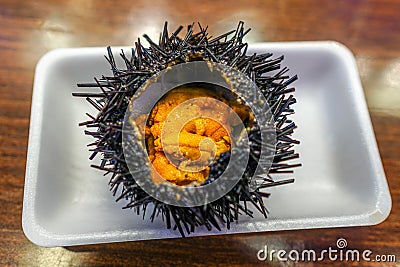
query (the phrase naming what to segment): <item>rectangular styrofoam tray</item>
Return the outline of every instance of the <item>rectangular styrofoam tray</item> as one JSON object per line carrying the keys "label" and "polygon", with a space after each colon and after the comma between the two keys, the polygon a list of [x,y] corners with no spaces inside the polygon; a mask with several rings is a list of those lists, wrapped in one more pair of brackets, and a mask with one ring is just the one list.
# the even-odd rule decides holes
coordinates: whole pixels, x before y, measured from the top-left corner
{"label": "rectangular styrofoam tray", "polygon": [[[343,46],[335,42],[294,42],[290,43],[263,43],[250,45],[249,53],[273,52],[276,56],[285,55],[284,66],[289,66],[291,75],[298,74],[299,80],[295,82],[297,103],[294,107],[297,113],[292,118],[299,124],[294,136],[302,143],[297,147],[303,167],[295,170],[296,183],[269,189],[272,194],[266,203],[271,215],[267,220],[258,215],[253,219],[241,216],[239,224],[234,224],[231,230],[211,231],[200,229],[193,236],[217,234],[329,227],[372,225],[382,221],[390,214],[391,200],[353,55]],[[70,93],[78,91],[76,82],[91,82],[93,78],[110,73],[109,67],[103,56],[106,52],[105,48],[57,49],[48,53],[38,63],[35,75],[26,173],[22,223],[25,234],[34,243],[44,246],[61,246],[122,241],[180,237],[179,232],[166,229],[161,219],[152,223],[137,216],[130,210],[122,210],[123,203],[116,203],[108,187],[108,178],[102,176],[102,172],[90,168],[89,153],[85,145],[92,140],[83,134],[84,129],[77,124],[85,119],[85,112],[92,111],[84,99],[73,98]]]}

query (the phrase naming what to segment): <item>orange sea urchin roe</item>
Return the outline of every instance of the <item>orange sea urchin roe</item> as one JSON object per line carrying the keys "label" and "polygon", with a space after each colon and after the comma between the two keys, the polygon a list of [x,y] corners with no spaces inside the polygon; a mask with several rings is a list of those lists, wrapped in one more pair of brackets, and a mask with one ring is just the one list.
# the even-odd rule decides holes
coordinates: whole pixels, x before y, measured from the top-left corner
{"label": "orange sea urchin roe", "polygon": [[[149,156],[153,168],[152,173],[152,178],[155,183],[165,180],[178,185],[186,185],[195,182],[200,183],[206,180],[209,174],[209,167],[203,168],[202,170],[194,172],[183,170],[177,167],[169,161],[164,152],[172,153],[178,149],[183,156],[190,160],[197,160],[203,152],[210,157],[219,157],[221,154],[230,150],[231,143],[228,132],[231,130],[227,121],[229,118],[222,117],[217,120],[224,123],[225,129],[220,123],[213,119],[207,118],[194,118],[184,125],[178,139],[165,137],[161,143],[161,136],[165,120],[171,111],[180,104],[188,100],[199,97],[212,97],[224,102],[217,94],[205,89],[199,88],[179,88],[171,91],[160,100],[153,109],[150,115],[148,123],[145,130]],[[242,119],[249,115],[248,109],[245,107],[240,108],[234,105],[232,107]],[[216,114],[224,114],[223,110],[217,110],[222,107],[208,106],[205,104],[196,108],[201,110],[210,109]],[[212,139],[214,145],[200,152],[199,145],[206,138]],[[179,144],[173,143],[179,140]]]}

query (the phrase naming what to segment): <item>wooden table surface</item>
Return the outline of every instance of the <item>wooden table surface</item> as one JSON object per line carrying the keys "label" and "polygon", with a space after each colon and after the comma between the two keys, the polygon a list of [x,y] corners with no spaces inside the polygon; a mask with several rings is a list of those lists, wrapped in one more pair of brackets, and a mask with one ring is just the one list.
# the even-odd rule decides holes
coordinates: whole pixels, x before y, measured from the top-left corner
{"label": "wooden table surface", "polygon": [[[40,0],[0,0],[0,54],[0,262],[1,266],[157,266],[203,266],[289,265],[283,262],[259,262],[255,254],[266,244],[275,249],[301,249],[305,248],[319,250],[335,245],[338,237],[346,238],[350,248],[362,250],[369,249],[378,254],[395,254],[398,263],[369,263],[363,262],[362,266],[399,266],[400,256],[400,107],[400,1],[393,0],[315,1],[302,0],[290,1],[169,1],[150,1]],[[155,38],[165,19],[173,27],[199,21],[210,26],[210,33],[221,33],[235,27],[240,19],[253,29],[247,39],[248,42],[309,40],[336,40],[348,46],[355,55],[394,205],[389,218],[377,226],[259,233],[182,239],[132,242],[62,248],[43,248],[35,245],[26,239],[21,228],[21,216],[33,77],[35,65],[40,57],[49,50],[60,47],[130,45],[144,32]],[[334,262],[338,265],[350,265],[350,263]],[[307,262],[306,266],[319,265]]]}

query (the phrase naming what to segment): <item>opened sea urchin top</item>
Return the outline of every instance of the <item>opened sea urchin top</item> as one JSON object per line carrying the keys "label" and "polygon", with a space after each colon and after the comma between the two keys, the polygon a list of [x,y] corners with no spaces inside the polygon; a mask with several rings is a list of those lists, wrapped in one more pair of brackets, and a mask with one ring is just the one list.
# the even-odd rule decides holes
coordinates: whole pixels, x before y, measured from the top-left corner
{"label": "opened sea urchin top", "polygon": [[[230,151],[231,145],[230,133],[235,126],[232,119],[225,110],[226,106],[213,105],[214,102],[204,101],[189,105],[185,110],[193,119],[184,124],[184,126],[179,132],[179,138],[175,140],[166,130],[164,142],[162,140],[163,127],[166,119],[176,107],[188,100],[198,98],[211,98],[216,99],[227,104],[232,110],[238,114],[242,121],[248,120],[252,120],[252,116],[247,106],[242,105],[237,102],[227,100],[219,94],[207,89],[194,86],[189,87],[183,87],[174,89],[164,96],[154,107],[146,124],[146,129],[144,129],[149,158],[152,164],[152,178],[155,183],[162,182],[166,180],[177,185],[185,185],[195,182],[200,184],[208,178],[210,169],[208,166],[221,156],[221,154]],[[183,154],[188,161],[179,161],[179,167],[169,161],[165,153],[168,152],[173,158],[178,151]],[[205,166],[199,171],[195,171],[185,170],[184,165],[189,162],[194,162],[198,167]],[[220,118],[217,121],[212,118],[202,116],[206,110],[210,111]],[[178,127],[178,125],[169,125],[169,127]],[[218,121],[223,121],[223,126]]]}

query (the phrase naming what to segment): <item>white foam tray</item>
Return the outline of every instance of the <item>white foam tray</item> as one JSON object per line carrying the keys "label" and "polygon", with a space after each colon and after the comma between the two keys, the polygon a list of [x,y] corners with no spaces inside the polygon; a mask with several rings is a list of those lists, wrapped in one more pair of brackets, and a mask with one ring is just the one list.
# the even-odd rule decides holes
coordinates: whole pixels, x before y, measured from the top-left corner
{"label": "white foam tray", "polygon": [[[234,224],[231,230],[211,231],[200,229],[192,236],[314,228],[369,225],[378,224],[388,216],[391,208],[391,200],[354,58],[350,51],[342,45],[335,42],[293,42],[289,43],[259,43],[250,46],[249,53],[273,52],[276,56],[285,55],[284,65],[289,66],[291,74],[298,74],[299,80],[295,82],[297,103],[295,107],[296,113],[293,118],[299,125],[294,136],[302,142],[296,149],[300,153],[303,166],[295,171],[296,183],[270,189],[272,195],[266,203],[271,215],[267,220],[258,215],[253,219],[241,216],[239,224]],[[42,246],[66,246],[83,244],[181,237],[177,231],[167,230],[161,219],[152,223],[137,216],[130,210],[122,210],[123,203],[116,203],[108,187],[108,178],[102,176],[102,172],[90,168],[89,153],[85,145],[92,140],[83,134],[83,127],[78,127],[78,123],[86,119],[84,113],[92,110],[84,100],[72,97],[71,92],[81,91],[76,87],[76,82],[91,82],[93,78],[109,73],[109,67],[103,56],[106,52],[105,48],[56,49],[46,54],[39,62],[36,69],[33,94],[22,220],[23,230],[31,241]]]}

